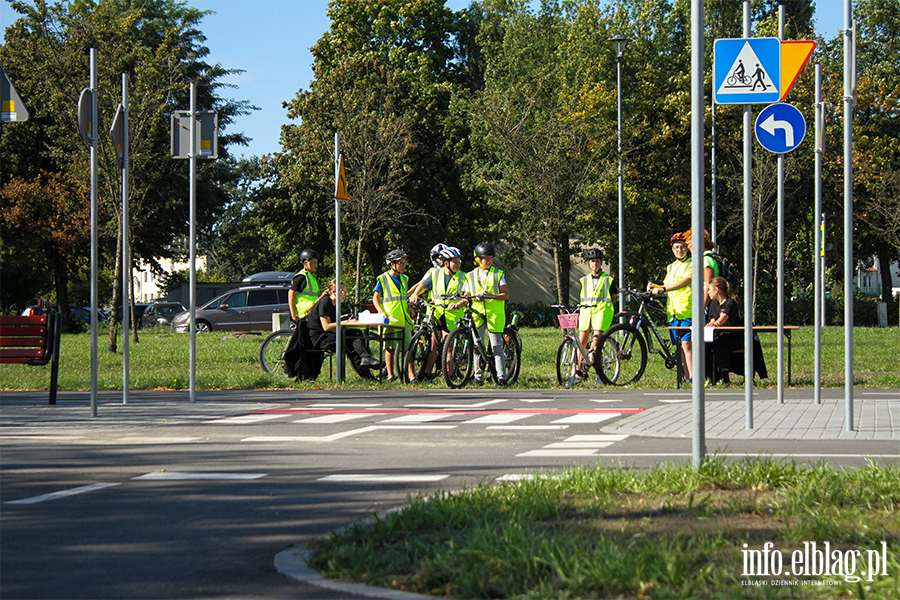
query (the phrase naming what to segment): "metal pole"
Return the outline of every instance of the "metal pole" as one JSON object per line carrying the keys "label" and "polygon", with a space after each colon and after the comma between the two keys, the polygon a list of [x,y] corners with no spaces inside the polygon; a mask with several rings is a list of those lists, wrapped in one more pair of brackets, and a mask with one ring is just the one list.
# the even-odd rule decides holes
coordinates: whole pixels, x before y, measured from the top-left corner
{"label": "metal pole", "polygon": [[[692,68],[691,73],[691,137],[692,175],[691,179],[692,199],[692,229],[695,234],[692,238],[693,257],[702,257],[704,253],[705,189],[704,164],[704,115],[705,109],[704,84],[704,0],[692,0],[691,37]],[[692,341],[693,347],[692,360],[693,444],[693,465],[695,469],[701,468],[705,455],[705,408],[704,403],[705,359],[703,330],[705,309],[702,291],[704,279],[702,258],[692,259]]]}
{"label": "metal pole", "polygon": [[[336,327],[336,367],[335,382],[339,384],[343,382],[344,355],[342,349],[342,329],[340,321],[341,313],[341,273],[340,228],[341,224],[340,215],[340,201],[335,192],[335,257],[336,313],[335,317]],[[340,174],[340,142],[339,133],[335,133],[335,188],[337,192],[337,184]]]}
{"label": "metal pole", "polygon": [[711,232],[711,240],[715,247],[715,251],[718,252],[717,235],[717,177],[716,154],[716,131],[715,108],[716,104],[714,100],[711,103],[711,224],[710,228]]}
{"label": "metal pole", "polygon": [[[753,310],[752,227],[752,114],[751,105],[744,104],[743,123],[744,185],[743,194],[744,204],[743,208],[744,226],[743,232],[744,250],[744,310],[745,318],[744,341],[745,425],[748,430],[754,427],[753,410],[753,378],[754,374],[753,359]],[[750,8],[750,0],[745,0],[743,7],[743,38],[751,38]]]}
{"label": "metal pole", "polygon": [[823,267],[820,257],[823,252],[823,240],[821,235],[822,215],[823,184],[822,180],[823,170],[824,142],[824,105],[822,97],[822,75],[821,64],[816,64],[815,69],[815,203],[814,209],[815,219],[815,226],[814,235],[815,239],[813,260],[815,276],[814,287],[814,377],[815,385],[814,398],[816,404],[821,404],[822,342],[823,286]]}
{"label": "metal pole", "polygon": [[190,340],[189,361],[190,365],[189,386],[190,403],[196,402],[196,267],[196,174],[196,131],[197,125],[196,102],[196,82],[191,82],[190,87],[190,126],[189,179],[189,292],[190,314]]}
{"label": "metal pole", "polygon": [[97,417],[98,389],[98,315],[99,298],[98,283],[98,262],[99,258],[98,239],[99,220],[98,211],[98,111],[97,103],[98,95],[97,54],[96,48],[90,48],[90,84],[92,101],[91,120],[90,170],[91,200],[90,272],[91,318],[91,390],[90,394],[91,402],[91,417]]}
{"label": "metal pole", "polygon": [[[784,291],[785,286],[784,263],[785,242],[784,238],[785,218],[784,178],[785,158],[783,152],[777,155],[777,253],[778,259],[777,280],[777,397],[779,404],[784,404],[784,368],[785,356],[784,333]],[[778,14],[779,39],[784,41],[785,9],[784,5],[780,4]]]}
{"label": "metal pole", "polygon": [[853,237],[853,179],[852,156],[852,115],[853,95],[852,83],[855,57],[852,52],[852,0],[845,0],[844,15],[844,116],[844,290],[845,366],[845,431],[854,431],[853,414],[853,390],[854,386],[853,351]]}
{"label": "metal pole", "polygon": [[[617,53],[617,103],[618,151],[618,251],[619,255],[618,274],[618,284],[621,289],[624,285],[624,190],[622,144],[622,59],[624,44],[620,44]],[[619,294],[619,312],[625,312],[625,298],[623,294]]]}
{"label": "metal pole", "polygon": [[126,318],[125,306],[130,306],[130,286],[131,274],[130,251],[130,226],[128,193],[129,187],[129,164],[128,160],[129,146],[129,98],[128,94],[129,78],[128,73],[122,73],[123,134],[122,190],[122,250],[123,262],[122,266],[123,310],[123,404],[128,404],[130,388],[129,318]]}

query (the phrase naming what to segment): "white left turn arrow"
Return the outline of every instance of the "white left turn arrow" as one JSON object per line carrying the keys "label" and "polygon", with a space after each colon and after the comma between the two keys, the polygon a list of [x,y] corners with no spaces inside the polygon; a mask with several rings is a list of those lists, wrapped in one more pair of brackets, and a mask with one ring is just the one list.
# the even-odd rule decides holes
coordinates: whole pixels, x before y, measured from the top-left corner
{"label": "white left turn arrow", "polygon": [[785,143],[787,147],[792,148],[794,145],[794,130],[792,125],[787,121],[776,120],[774,114],[768,117],[760,126],[763,130],[775,137],[775,131],[782,128],[785,132]]}

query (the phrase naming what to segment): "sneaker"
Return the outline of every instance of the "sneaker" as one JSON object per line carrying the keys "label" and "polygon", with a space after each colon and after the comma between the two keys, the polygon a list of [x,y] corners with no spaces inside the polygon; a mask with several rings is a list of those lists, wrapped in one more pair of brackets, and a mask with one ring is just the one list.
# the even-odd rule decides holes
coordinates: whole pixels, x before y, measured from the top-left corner
{"label": "sneaker", "polygon": [[387,377],[386,381],[389,382],[393,382],[398,380],[398,378],[395,374],[394,376],[391,376]]}
{"label": "sneaker", "polygon": [[583,383],[584,379],[584,377],[580,372],[576,372],[573,379],[574,384],[579,384]]}
{"label": "sneaker", "polygon": [[484,379],[479,379],[475,378],[474,381],[475,385],[480,386],[482,386],[484,383]]}

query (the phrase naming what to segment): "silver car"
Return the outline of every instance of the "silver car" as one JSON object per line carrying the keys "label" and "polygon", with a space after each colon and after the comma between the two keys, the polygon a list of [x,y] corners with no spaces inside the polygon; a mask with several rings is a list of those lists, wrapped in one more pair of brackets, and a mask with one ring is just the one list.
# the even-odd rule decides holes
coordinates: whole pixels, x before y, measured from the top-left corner
{"label": "silver car", "polygon": [[[272,314],[289,312],[288,299],[289,286],[249,286],[231,290],[196,309],[196,323],[197,331],[255,331],[270,330],[272,326]],[[173,328],[176,333],[184,333],[189,331],[190,312],[186,311],[176,316],[172,321]]]}

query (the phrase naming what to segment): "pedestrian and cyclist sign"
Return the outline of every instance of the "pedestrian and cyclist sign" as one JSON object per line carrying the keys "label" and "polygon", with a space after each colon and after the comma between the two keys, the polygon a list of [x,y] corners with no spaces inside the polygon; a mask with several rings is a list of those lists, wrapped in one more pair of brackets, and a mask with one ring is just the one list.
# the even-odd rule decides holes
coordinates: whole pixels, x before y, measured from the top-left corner
{"label": "pedestrian and cyclist sign", "polygon": [[719,104],[746,104],[779,102],[785,98],[817,45],[811,41],[782,41],[776,38],[717,39],[714,44],[713,90],[715,102]]}

